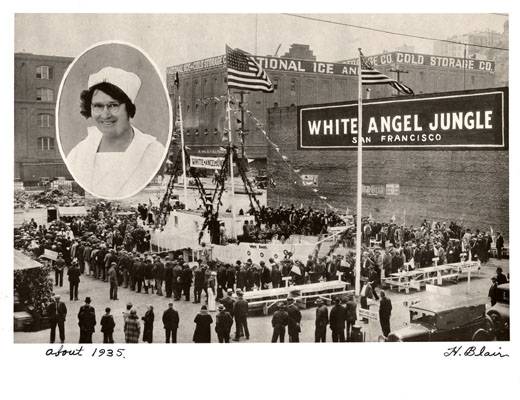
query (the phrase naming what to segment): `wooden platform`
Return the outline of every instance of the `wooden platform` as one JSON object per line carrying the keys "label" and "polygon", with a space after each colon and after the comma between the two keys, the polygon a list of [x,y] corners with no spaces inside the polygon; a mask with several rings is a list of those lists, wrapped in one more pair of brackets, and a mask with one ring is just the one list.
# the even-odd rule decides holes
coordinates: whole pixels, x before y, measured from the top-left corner
{"label": "wooden platform", "polygon": [[244,292],[244,298],[248,303],[251,310],[257,310],[262,309],[265,315],[267,315],[271,307],[280,301],[284,301],[289,297],[295,298],[299,305],[305,308],[309,303],[313,303],[317,298],[321,298],[329,304],[334,296],[349,294],[354,294],[354,290],[349,290],[347,283],[338,279],[333,281],[329,281],[300,285],[296,285],[285,287]]}
{"label": "wooden platform", "polygon": [[457,281],[461,278],[468,277],[468,274],[478,274],[480,269],[480,262],[462,262],[456,263],[417,269],[393,274],[387,277],[382,279],[383,286],[399,291],[404,290],[406,294],[412,289],[419,290],[427,284],[442,285],[447,281]]}

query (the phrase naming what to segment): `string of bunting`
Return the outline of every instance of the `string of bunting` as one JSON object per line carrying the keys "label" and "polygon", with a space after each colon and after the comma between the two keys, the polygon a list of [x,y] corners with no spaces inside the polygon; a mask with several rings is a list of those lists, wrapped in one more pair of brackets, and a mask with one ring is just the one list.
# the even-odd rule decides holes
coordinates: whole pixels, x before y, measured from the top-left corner
{"label": "string of bunting", "polygon": [[[290,172],[297,177],[300,182],[300,185],[305,188],[309,188],[308,186],[303,184],[303,178],[299,174],[301,171],[301,169],[294,168],[290,161],[288,157],[281,152],[280,147],[274,142],[270,139],[267,133],[263,128],[263,124],[256,118],[253,112],[247,109],[244,109],[247,115],[253,120],[255,124],[257,129],[261,131],[268,143],[275,151],[280,157]],[[319,189],[317,188],[312,188],[310,192],[326,204],[329,208],[335,211],[340,211],[335,207],[334,207],[326,201],[327,197],[320,194]],[[240,110],[232,110],[234,114],[240,112]],[[292,181],[297,185],[299,181]]]}

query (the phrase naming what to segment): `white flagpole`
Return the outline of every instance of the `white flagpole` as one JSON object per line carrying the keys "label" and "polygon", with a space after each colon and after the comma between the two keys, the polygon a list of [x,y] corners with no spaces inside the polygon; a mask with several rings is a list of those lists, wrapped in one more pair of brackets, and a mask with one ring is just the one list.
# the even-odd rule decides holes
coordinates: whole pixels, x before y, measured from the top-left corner
{"label": "white flagpole", "polygon": [[361,237],[362,233],[361,226],[362,202],[362,98],[363,94],[362,90],[361,57],[361,48],[358,48],[360,53],[358,63],[358,134],[357,138],[358,142],[357,151],[357,202],[356,225],[356,248],[355,271],[355,294],[359,296],[360,292],[361,258]]}
{"label": "white flagpole", "polygon": [[181,152],[182,156],[183,178],[183,186],[184,200],[185,208],[188,209],[188,204],[187,188],[186,165],[185,152],[184,135],[183,130],[182,107],[181,98],[180,93],[178,98],[179,108],[180,125],[181,137]]}
{"label": "white flagpole", "polygon": [[229,158],[230,178],[231,184],[231,206],[232,220],[231,237],[235,239],[235,206],[234,208],[235,200],[234,173],[233,164],[233,146],[231,126],[231,101],[229,89],[228,88],[227,95],[227,107],[228,127],[228,131],[229,147],[230,151]]}

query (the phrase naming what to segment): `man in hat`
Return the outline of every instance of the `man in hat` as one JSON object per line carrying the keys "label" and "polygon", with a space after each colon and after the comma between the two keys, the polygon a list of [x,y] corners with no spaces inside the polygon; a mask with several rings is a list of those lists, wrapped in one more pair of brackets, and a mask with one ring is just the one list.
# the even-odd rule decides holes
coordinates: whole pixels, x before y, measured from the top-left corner
{"label": "man in hat", "polygon": [[387,337],[391,330],[390,327],[390,320],[392,308],[392,304],[390,300],[386,296],[385,292],[381,289],[380,296],[379,317],[383,335]]}
{"label": "man in hat", "polygon": [[488,298],[489,296],[491,302],[491,306],[493,306],[497,303],[498,297],[498,292],[497,287],[498,285],[496,276],[491,278],[492,284],[488,292]]}
{"label": "man in hat", "polygon": [[248,311],[248,303],[243,298],[243,293],[241,290],[237,290],[238,300],[234,303],[233,313],[235,320],[235,324],[236,328],[234,341],[238,341],[240,336],[244,333],[247,341],[249,338],[249,332],[247,323]]}
{"label": "man in hat", "polygon": [[78,300],[78,295],[80,279],[80,272],[77,261],[78,260],[74,259],[71,265],[68,269],[68,274],[67,272],[69,283],[69,289],[70,301]]}
{"label": "man in hat", "polygon": [[92,343],[92,335],[96,324],[95,309],[91,305],[91,297],[86,297],[84,305],[80,309],[78,313],[78,323],[80,330],[80,334],[79,343]]}
{"label": "man in hat", "polygon": [[287,310],[289,320],[288,321],[288,328],[289,342],[299,342],[299,333],[301,332],[301,328],[300,324],[302,317],[301,313],[297,304],[295,303],[294,298],[290,297],[287,300],[288,305]]}
{"label": "man in hat", "polygon": [[218,337],[219,343],[229,343],[230,337],[230,333],[233,322],[233,318],[223,305],[219,303],[218,309],[217,307],[218,313],[216,316],[216,321],[215,330]]}
{"label": "man in hat", "polygon": [[60,339],[61,343],[64,343],[65,339],[65,328],[64,324],[66,319],[67,309],[64,303],[60,301],[61,297],[57,294],[52,302],[47,306],[47,313],[49,321],[51,326],[50,331],[50,343],[54,343],[55,341],[56,326],[58,326]]}
{"label": "man in hat", "polygon": [[165,269],[164,265],[161,261],[160,257],[157,254],[154,259],[153,270],[154,277],[155,281],[155,286],[157,291],[157,295],[162,296],[163,294],[162,288],[164,279],[164,269]]}
{"label": "man in hat", "polygon": [[316,308],[315,331],[315,342],[326,342],[326,329],[329,322],[328,309],[321,298],[317,298],[316,303],[317,308]]}
{"label": "man in hat", "polygon": [[354,295],[348,295],[348,299],[345,305],[346,315],[345,314],[346,320],[346,340],[349,341],[351,340],[352,327],[355,325],[357,318],[357,304],[354,299]]}
{"label": "man in hat", "polygon": [[227,296],[220,300],[220,302],[230,314],[232,317],[234,316],[233,311],[235,301],[233,298],[233,291],[230,287],[227,291]]}
{"label": "man in hat", "polygon": [[497,254],[497,259],[501,259],[502,255],[502,250],[504,246],[504,239],[500,232],[497,232],[496,238],[495,239],[495,243]]}
{"label": "man in hat", "polygon": [[289,318],[284,302],[279,302],[277,305],[277,311],[273,314],[272,321],[273,333],[271,342],[275,344],[278,340],[282,343],[284,342],[286,326],[287,326],[289,322]]}
{"label": "man in hat", "polygon": [[345,308],[341,304],[341,300],[338,296],[334,301],[335,305],[331,309],[329,317],[329,324],[332,334],[332,342],[345,342],[345,332],[346,312]]}
{"label": "man in hat", "polygon": [[60,252],[57,257],[55,263],[54,270],[55,268],[55,286],[63,287],[63,275],[65,266],[65,262],[63,258],[63,254]]}
{"label": "man in hat", "polygon": [[497,284],[499,285],[504,283],[508,283],[508,279],[507,278],[503,273],[503,271],[501,267],[498,267],[496,270],[496,274]]}
{"label": "man in hat", "polygon": [[110,300],[118,300],[117,294],[118,288],[118,277],[117,266],[116,262],[112,262],[108,271],[108,276],[110,288]]}
{"label": "man in hat", "polygon": [[177,331],[179,323],[179,315],[177,311],[173,309],[173,303],[169,301],[168,305],[168,309],[164,311],[162,319],[164,325],[165,333],[165,343],[170,343],[170,338],[172,343],[177,343]]}

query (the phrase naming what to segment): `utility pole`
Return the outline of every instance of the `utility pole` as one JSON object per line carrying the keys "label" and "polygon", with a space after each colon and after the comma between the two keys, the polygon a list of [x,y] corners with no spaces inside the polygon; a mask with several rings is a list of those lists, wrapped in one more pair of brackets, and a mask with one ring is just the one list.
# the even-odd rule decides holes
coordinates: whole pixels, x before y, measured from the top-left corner
{"label": "utility pole", "polygon": [[241,142],[241,149],[242,159],[244,159],[245,155],[245,137],[246,133],[245,122],[245,117],[244,96],[244,92],[240,92],[240,102],[239,107],[240,105],[241,118],[240,116],[241,124],[241,130],[240,134]]}
{"label": "utility pole", "polygon": [[[399,82],[401,82],[400,78],[401,74],[405,74],[410,72],[407,70],[401,70],[398,65],[396,68],[390,69],[390,72],[396,73],[396,80]],[[397,96],[401,95],[400,94],[399,90],[398,92],[397,90]]]}

